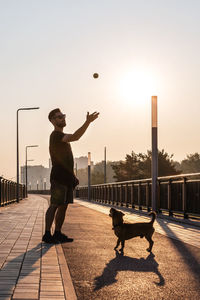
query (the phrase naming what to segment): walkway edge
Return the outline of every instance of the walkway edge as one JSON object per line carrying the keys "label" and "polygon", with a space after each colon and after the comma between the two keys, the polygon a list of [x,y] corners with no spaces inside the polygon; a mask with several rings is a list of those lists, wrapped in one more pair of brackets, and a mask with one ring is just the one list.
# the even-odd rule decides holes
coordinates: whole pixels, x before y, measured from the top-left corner
{"label": "walkway edge", "polygon": [[69,269],[65,258],[63,250],[61,244],[55,244],[58,258],[58,260],[60,267],[61,275],[62,277],[64,290],[66,299],[69,300],[77,300],[77,298],[74,287],[72,281]]}

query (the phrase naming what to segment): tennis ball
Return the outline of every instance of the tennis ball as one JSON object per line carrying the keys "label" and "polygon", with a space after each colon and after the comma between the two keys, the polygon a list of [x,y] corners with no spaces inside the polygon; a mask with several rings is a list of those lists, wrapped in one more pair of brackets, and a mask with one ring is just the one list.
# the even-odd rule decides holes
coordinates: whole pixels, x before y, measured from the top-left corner
{"label": "tennis ball", "polygon": [[93,79],[94,77],[95,79],[99,77],[99,74],[98,73],[94,73],[93,75]]}

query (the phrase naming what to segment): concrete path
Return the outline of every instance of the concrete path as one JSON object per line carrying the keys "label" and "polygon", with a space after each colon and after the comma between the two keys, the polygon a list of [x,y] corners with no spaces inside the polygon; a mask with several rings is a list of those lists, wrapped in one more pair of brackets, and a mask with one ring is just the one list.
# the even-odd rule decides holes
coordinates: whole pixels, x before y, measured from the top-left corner
{"label": "concrete path", "polygon": [[[200,299],[200,259],[199,236],[200,228],[189,225],[158,219],[155,225],[156,231],[153,236],[154,244],[153,251],[150,255],[146,250],[148,243],[144,238],[135,238],[125,242],[124,256],[120,255],[118,251],[113,250],[117,239],[113,232],[111,219],[108,215],[109,207],[94,204],[79,200],[69,207],[63,230],[70,236],[74,238],[74,242],[62,245],[63,249],[68,265],[77,296],[78,300],[108,300],[161,299],[167,300],[182,299]],[[141,217],[137,214],[130,215],[126,211],[126,218],[129,220],[140,221],[147,218]],[[158,232],[162,229],[162,234]]]}
{"label": "concrete path", "polygon": [[[167,236],[171,238],[179,240],[185,243],[189,243],[189,244],[200,248],[200,222],[194,222],[190,221],[186,222],[180,220],[180,222],[176,221],[171,218],[168,219],[163,217],[164,218],[157,218],[154,225],[156,232]],[[116,209],[121,210],[125,213],[124,220],[128,222],[148,222],[150,217],[147,216],[147,213],[143,213],[138,211],[132,211],[129,209],[121,207],[116,207]],[[93,202],[90,202],[77,199],[76,203],[103,213],[109,216],[109,210],[112,205],[102,204],[104,205]]]}
{"label": "concrete path", "polygon": [[17,299],[32,299],[75,300],[76,296],[74,290],[66,261],[64,257],[62,248],[60,244],[56,245],[48,245],[41,242],[44,229],[44,218],[46,210],[48,206],[48,201],[42,197],[34,195],[29,195],[28,199],[24,199],[19,203],[12,204],[6,207],[0,207],[0,300]]}

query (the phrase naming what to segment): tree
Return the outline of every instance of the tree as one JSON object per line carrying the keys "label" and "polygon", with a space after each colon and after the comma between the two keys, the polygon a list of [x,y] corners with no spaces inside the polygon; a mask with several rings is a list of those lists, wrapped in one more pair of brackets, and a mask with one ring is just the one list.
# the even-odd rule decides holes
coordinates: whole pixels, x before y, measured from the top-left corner
{"label": "tree", "polygon": [[181,164],[180,164],[182,172],[185,173],[193,173],[200,172],[200,154],[196,152],[197,153],[187,155],[187,158],[181,161]]}
{"label": "tree", "polygon": [[[98,163],[96,163],[92,169],[91,172],[91,184],[99,184],[104,183],[104,161]],[[112,168],[112,165],[116,163],[115,162],[107,161],[106,164],[106,176],[107,182],[113,182],[114,180],[114,172]]]}
{"label": "tree", "polygon": [[[96,163],[94,166],[92,164],[91,168],[91,184],[99,184],[104,183],[104,161]],[[77,172],[77,176],[79,180],[79,184],[80,186],[89,184],[88,183],[88,168],[84,168],[82,169],[78,169]],[[116,162],[107,161],[106,166],[106,174],[107,182],[109,183],[115,181],[114,176],[114,172],[112,168],[112,165],[118,163]]]}
{"label": "tree", "polygon": [[112,166],[113,169],[115,173],[114,179],[115,177],[118,181],[122,181],[136,179],[140,179],[142,175],[141,174],[142,169],[140,167],[142,158],[140,153],[138,155],[132,151],[130,155],[128,154],[126,155],[125,160],[126,161],[121,161],[117,164]]}
{"label": "tree", "polygon": [[[147,150],[147,154],[140,153],[138,154],[132,151],[131,155],[127,154],[125,158],[125,161],[121,161],[117,164],[118,165],[112,166],[115,173],[115,178],[119,181],[132,180],[150,178],[151,176],[151,162],[152,152]],[[170,155],[162,149],[161,151],[158,151],[158,176],[162,176],[175,175],[180,173],[180,172],[176,170],[175,166],[172,159],[173,155]]]}

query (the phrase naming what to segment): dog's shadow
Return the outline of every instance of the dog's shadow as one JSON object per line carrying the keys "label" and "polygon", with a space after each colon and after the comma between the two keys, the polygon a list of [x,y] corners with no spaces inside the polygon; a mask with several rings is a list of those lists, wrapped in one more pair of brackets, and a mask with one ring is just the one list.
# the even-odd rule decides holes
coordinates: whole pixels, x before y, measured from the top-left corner
{"label": "dog's shadow", "polygon": [[106,266],[103,271],[102,275],[99,276],[95,278],[95,284],[94,291],[98,290],[106,286],[108,286],[116,282],[118,282],[117,281],[116,277],[119,271],[123,271],[144,272],[152,272],[158,275],[159,282],[154,282],[155,284],[159,286],[163,286],[165,284],[165,280],[160,272],[159,273],[158,267],[159,265],[155,259],[155,255],[151,252],[146,259],[142,258],[138,259],[136,258],[132,258],[127,256],[123,256],[123,254],[120,254],[116,249],[116,257],[106,264]]}

